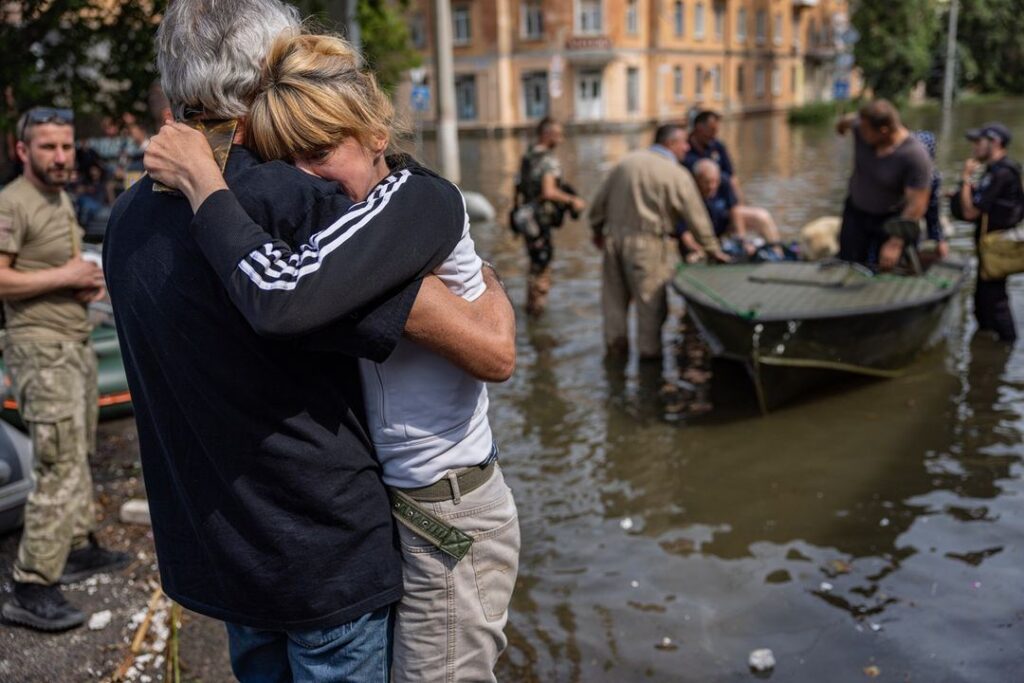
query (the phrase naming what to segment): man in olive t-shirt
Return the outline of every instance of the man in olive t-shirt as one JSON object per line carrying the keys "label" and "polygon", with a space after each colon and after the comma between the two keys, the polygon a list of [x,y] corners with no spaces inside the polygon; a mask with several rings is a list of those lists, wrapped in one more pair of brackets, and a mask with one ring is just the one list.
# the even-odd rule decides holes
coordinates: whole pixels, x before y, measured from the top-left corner
{"label": "man in olive t-shirt", "polygon": [[840,259],[879,266],[886,271],[897,265],[904,248],[903,240],[886,234],[883,225],[895,217],[918,222],[927,211],[932,177],[932,163],[927,148],[903,126],[896,108],[886,100],[877,100],[866,105],[856,114],[841,120],[836,128],[840,135],[852,130],[854,138],[854,168],[850,180],[840,236]]}
{"label": "man in olive t-shirt", "polygon": [[60,631],[83,624],[85,614],[66,602],[57,584],[77,581],[93,573],[126,565],[130,557],[101,548],[95,541],[89,454],[94,452],[97,415],[97,360],[89,341],[88,304],[104,296],[104,277],[98,265],[81,259],[81,232],[69,197],[64,190],[74,164],[74,134],[70,110],[35,108],[24,114],[18,125],[17,151],[25,173],[0,191],[0,292],[6,317],[6,338],[3,353],[21,415],[32,437],[36,486],[25,507],[25,524],[13,571],[14,595],[1,609],[5,620],[44,631]]}

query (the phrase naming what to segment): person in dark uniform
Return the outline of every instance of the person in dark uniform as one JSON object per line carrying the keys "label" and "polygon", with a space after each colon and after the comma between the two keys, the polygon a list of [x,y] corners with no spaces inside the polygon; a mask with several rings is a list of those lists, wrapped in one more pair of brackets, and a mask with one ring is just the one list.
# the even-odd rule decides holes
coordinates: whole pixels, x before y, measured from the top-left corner
{"label": "person in dark uniform", "polygon": [[[954,217],[975,222],[975,244],[980,241],[983,231],[998,231],[1012,228],[1024,219],[1024,191],[1021,165],[1007,156],[1007,148],[1013,138],[1009,129],[1001,123],[994,122],[977,129],[968,130],[965,137],[972,142],[972,155],[964,163],[960,190],[951,197],[951,209]],[[1006,280],[983,280],[979,266],[974,301],[974,311],[980,330],[995,332],[1002,341],[1012,342],[1017,338],[1006,286]],[[983,172],[977,182],[971,183],[979,172]]]}

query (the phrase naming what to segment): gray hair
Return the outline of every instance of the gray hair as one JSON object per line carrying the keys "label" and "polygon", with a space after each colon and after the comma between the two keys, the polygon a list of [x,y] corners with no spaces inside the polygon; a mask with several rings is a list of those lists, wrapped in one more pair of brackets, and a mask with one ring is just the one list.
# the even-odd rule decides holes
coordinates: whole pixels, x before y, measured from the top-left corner
{"label": "gray hair", "polygon": [[169,5],[156,35],[157,64],[161,77],[161,85],[177,118],[182,118],[186,107],[202,108],[210,118],[237,118],[245,115],[259,86],[264,58],[275,37],[285,30],[297,30],[301,23],[299,12],[295,7],[278,0],[176,0]]}
{"label": "gray hair", "polygon": [[708,158],[702,158],[694,165],[694,177],[720,177],[721,175],[720,165],[713,160]]}

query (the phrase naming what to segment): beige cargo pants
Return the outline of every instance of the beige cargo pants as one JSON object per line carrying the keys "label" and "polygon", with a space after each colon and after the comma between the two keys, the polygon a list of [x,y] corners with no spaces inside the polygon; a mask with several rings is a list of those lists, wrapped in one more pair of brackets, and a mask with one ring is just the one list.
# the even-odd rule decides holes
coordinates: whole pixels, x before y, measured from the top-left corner
{"label": "beige cargo pants", "polygon": [[605,342],[609,352],[628,352],[628,312],[631,301],[635,304],[638,321],[638,350],[642,359],[656,359],[662,356],[661,332],[668,313],[667,284],[675,272],[679,259],[678,250],[673,240],[651,235],[638,234],[621,237],[609,237],[605,240],[602,275],[602,302]]}
{"label": "beige cargo pants", "polygon": [[495,681],[494,667],[507,642],[504,630],[508,617],[508,608],[517,577],[520,540],[517,510],[511,491],[504,481],[500,466],[496,466],[491,478],[478,488],[462,496],[458,504],[451,500],[420,505],[448,523],[470,534],[475,539],[468,554],[457,562],[403,525],[398,523],[403,559],[404,595],[398,606],[392,674],[395,683],[475,683]]}
{"label": "beige cargo pants", "polygon": [[89,457],[95,450],[98,411],[97,358],[89,342],[57,342],[9,343],[3,351],[4,362],[11,377],[21,417],[28,427],[33,444],[36,485],[26,504],[24,527],[13,572],[14,581],[50,585],[55,584],[62,574],[69,551],[87,545],[87,536],[95,527]]}

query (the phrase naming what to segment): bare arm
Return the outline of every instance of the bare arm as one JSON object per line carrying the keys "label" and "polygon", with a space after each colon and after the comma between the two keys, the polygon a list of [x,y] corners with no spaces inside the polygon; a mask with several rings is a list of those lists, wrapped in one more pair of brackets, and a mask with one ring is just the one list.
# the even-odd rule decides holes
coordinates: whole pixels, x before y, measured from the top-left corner
{"label": "bare arm", "polygon": [[541,182],[541,192],[540,199],[543,200],[572,205],[576,211],[580,211],[585,208],[586,202],[581,198],[565,192],[560,189],[554,175],[549,173],[544,175]]}
{"label": "bare arm", "polygon": [[907,188],[905,192],[906,199],[904,208],[901,216],[903,219],[916,221],[922,219],[927,211],[930,195],[930,188],[927,187],[922,189]]}
{"label": "bare arm", "polygon": [[836,124],[836,132],[840,135],[845,135],[854,125],[858,117],[857,113],[850,113],[840,118]]}
{"label": "bare arm", "polygon": [[14,255],[0,252],[0,299],[13,300],[29,299],[51,292],[64,289],[85,290],[102,290],[104,283],[103,274],[100,268],[95,264],[76,257],[61,266],[33,272],[21,272],[13,269]]}
{"label": "bare arm", "polygon": [[426,277],[406,322],[405,336],[440,355],[478,379],[490,382],[502,382],[511,377],[515,367],[515,315],[506,293],[495,273],[490,267],[484,265],[483,274],[487,291],[471,303],[451,293],[435,275]]}
{"label": "bare arm", "polygon": [[965,163],[962,173],[962,183],[960,189],[961,212],[965,220],[972,221],[976,220],[981,216],[982,212],[974,203],[971,181],[974,174],[980,166],[979,162],[973,159],[968,159]]}

